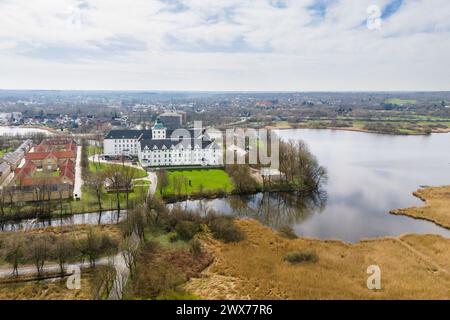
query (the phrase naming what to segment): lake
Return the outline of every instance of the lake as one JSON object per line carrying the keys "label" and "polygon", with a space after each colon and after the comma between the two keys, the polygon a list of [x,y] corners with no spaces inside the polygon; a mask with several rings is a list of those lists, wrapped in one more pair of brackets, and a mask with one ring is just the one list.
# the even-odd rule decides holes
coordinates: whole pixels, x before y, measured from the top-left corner
{"label": "lake", "polygon": [[27,127],[18,127],[0,126],[0,136],[7,135],[13,136],[20,135],[24,135],[40,133],[47,135],[51,135],[51,132],[44,129],[35,128]]}
{"label": "lake", "polygon": [[285,225],[290,225],[298,235],[323,239],[338,239],[349,242],[356,242],[362,239],[384,236],[396,236],[407,233],[432,233],[450,237],[450,231],[427,221],[389,214],[390,209],[424,205],[411,193],[423,185],[450,185],[450,134],[433,134],[429,136],[396,136],[335,130],[291,129],[276,131],[283,140],[304,140],[322,165],[327,168],[329,178],[322,197],[314,199],[301,199],[292,195],[274,194],[258,194],[247,197],[232,197],[224,199],[189,201],[179,204],[191,209],[202,209],[211,208],[222,213],[254,218],[271,227],[276,228]]}

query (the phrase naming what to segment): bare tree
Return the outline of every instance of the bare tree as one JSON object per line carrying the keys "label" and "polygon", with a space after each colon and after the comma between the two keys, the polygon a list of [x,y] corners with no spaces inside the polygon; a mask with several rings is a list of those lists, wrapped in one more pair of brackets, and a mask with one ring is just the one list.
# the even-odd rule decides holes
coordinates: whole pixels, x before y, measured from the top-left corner
{"label": "bare tree", "polygon": [[88,187],[94,191],[96,196],[99,210],[99,215],[98,224],[100,224],[103,209],[102,204],[103,187],[104,181],[104,176],[101,172],[97,172],[95,173],[91,173],[86,176],[85,183]]}
{"label": "bare tree", "polygon": [[157,173],[157,179],[159,187],[160,195],[162,196],[165,191],[165,190],[169,184],[169,181],[168,176],[166,170],[159,170]]}
{"label": "bare tree", "polygon": [[182,184],[181,177],[176,175],[172,177],[173,187],[174,191],[178,197],[179,196],[181,195],[182,188]]}
{"label": "bare tree", "polygon": [[130,277],[133,277],[134,273],[137,263],[137,258],[139,251],[139,241],[131,235],[123,240],[120,247],[121,254],[130,273]]}
{"label": "bare tree", "polygon": [[136,169],[130,166],[127,166],[123,165],[121,169],[121,174],[123,178],[123,187],[125,192],[126,198],[126,204],[127,208],[130,208],[129,201],[129,194],[132,190],[133,186],[133,180],[137,178],[138,175]]}
{"label": "bare tree", "polygon": [[109,296],[111,289],[111,283],[115,280],[116,272],[114,267],[111,263],[107,265],[100,268],[97,268],[93,274],[92,281],[92,286],[91,284],[93,298],[98,301],[103,296]]}
{"label": "bare tree", "polygon": [[120,194],[122,189],[123,191],[124,179],[121,170],[117,170],[116,166],[108,166],[106,170],[105,171],[105,177],[109,180],[111,185],[110,186],[111,191],[116,193],[116,202],[118,214],[118,221],[119,219],[121,207],[120,202]]}
{"label": "bare tree", "polygon": [[83,249],[83,253],[88,257],[91,267],[95,267],[97,258],[98,258],[101,252],[102,243],[102,239],[100,235],[93,228],[89,228],[88,232],[87,233],[87,237],[84,242]]}
{"label": "bare tree", "polygon": [[54,249],[54,255],[58,262],[60,269],[61,276],[65,275],[65,265],[69,259],[73,257],[76,253],[76,248],[72,240],[69,239],[64,236],[60,236],[62,237],[58,238],[55,244]]}
{"label": "bare tree", "polygon": [[38,275],[39,276],[43,275],[44,264],[49,255],[49,242],[46,236],[36,236],[33,240],[29,247],[28,255],[30,259],[34,261]]}
{"label": "bare tree", "polygon": [[25,253],[25,248],[24,241],[22,235],[18,234],[14,234],[7,238],[7,240],[4,249],[5,250],[4,257],[6,261],[12,264],[13,270],[13,276],[18,276],[18,267],[24,257]]}

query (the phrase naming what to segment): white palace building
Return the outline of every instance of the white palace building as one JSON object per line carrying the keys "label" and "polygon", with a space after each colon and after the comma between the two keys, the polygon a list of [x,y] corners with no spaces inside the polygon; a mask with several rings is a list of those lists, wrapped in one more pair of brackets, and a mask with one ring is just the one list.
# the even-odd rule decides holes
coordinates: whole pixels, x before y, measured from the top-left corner
{"label": "white palace building", "polygon": [[221,147],[210,139],[204,131],[199,129],[186,129],[168,130],[158,117],[153,126],[150,130],[111,130],[106,136],[104,140],[104,154],[107,156],[137,156],[140,162],[143,167],[184,166],[219,166],[223,163]]}

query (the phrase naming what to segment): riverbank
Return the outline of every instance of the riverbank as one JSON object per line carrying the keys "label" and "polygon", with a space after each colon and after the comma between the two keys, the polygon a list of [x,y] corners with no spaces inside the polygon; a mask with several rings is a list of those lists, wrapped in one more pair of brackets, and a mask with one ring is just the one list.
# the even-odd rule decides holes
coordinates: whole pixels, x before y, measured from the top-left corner
{"label": "riverbank", "polygon": [[366,128],[363,123],[359,123],[356,125],[353,124],[348,126],[335,126],[331,124],[326,123],[322,123],[316,124],[312,122],[304,123],[291,123],[283,122],[280,124],[272,125],[268,125],[264,126],[265,129],[270,130],[302,129],[314,129],[321,130],[325,129],[343,131],[357,132],[378,134],[397,135],[408,135],[419,136],[428,135],[432,133],[450,133],[450,127],[435,127],[429,128],[424,125],[420,125],[416,127],[412,128],[408,127],[404,127],[384,128],[385,122],[380,122],[382,127],[377,130],[374,130]]}
{"label": "riverbank", "polygon": [[[382,238],[349,244],[338,241],[325,241],[302,238],[290,239],[282,237],[271,229],[263,226],[254,220],[235,220],[247,237],[239,243],[224,243],[213,239],[209,236],[202,236],[202,242],[215,257],[214,262],[203,272],[200,278],[191,279],[183,288],[199,297],[209,299],[448,299],[450,283],[450,240],[436,235],[406,235],[394,238]],[[382,273],[382,290],[367,290],[366,281],[369,276],[366,271],[370,265],[379,265]],[[284,260],[287,254],[296,251],[314,251],[319,261],[300,264],[291,264]]]}
{"label": "riverbank", "polygon": [[444,186],[440,187],[426,187],[419,189],[412,194],[426,203],[423,207],[414,207],[401,209],[397,209],[390,211],[391,214],[408,216],[413,218],[426,220],[432,222],[445,228],[450,229],[450,186]]}

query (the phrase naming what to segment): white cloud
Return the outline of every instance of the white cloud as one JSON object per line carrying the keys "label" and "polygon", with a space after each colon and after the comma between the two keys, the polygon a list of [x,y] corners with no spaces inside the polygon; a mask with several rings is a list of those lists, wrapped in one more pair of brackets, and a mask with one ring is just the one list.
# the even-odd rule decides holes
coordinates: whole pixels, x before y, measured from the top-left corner
{"label": "white cloud", "polygon": [[112,89],[265,90],[449,90],[450,78],[445,71],[450,69],[450,6],[446,0],[404,0],[398,11],[382,22],[381,30],[368,30],[365,26],[368,5],[376,4],[383,8],[392,0],[306,0],[300,1],[246,0],[132,0],[128,1],[112,0],[2,0],[0,6],[0,88]]}

